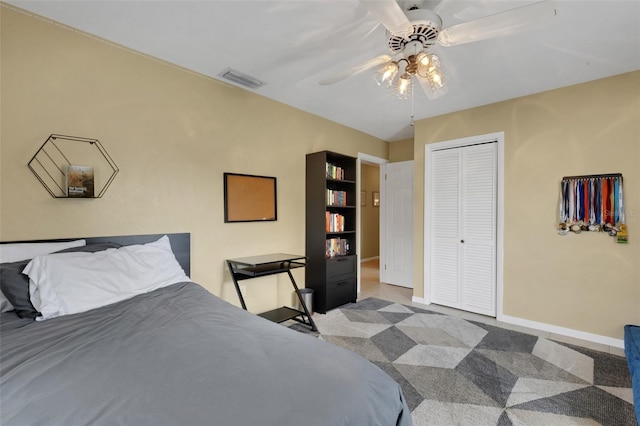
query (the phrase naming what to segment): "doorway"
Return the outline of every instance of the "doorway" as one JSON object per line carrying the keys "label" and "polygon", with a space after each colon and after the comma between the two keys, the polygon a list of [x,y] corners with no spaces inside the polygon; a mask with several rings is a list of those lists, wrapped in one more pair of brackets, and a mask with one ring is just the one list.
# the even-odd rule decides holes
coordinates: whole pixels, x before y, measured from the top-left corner
{"label": "doorway", "polygon": [[360,196],[359,209],[360,229],[358,233],[359,267],[358,279],[359,283],[358,290],[364,297],[377,297],[379,291],[380,281],[380,180],[380,168],[381,164],[370,161],[362,161],[358,181],[360,185]]}
{"label": "doorway", "polygon": [[363,299],[369,297],[374,297],[406,304],[411,303],[413,292],[411,288],[406,288],[382,282],[380,278],[380,262],[385,242],[381,235],[380,221],[384,218],[383,210],[387,207],[385,200],[389,198],[384,194],[385,190],[380,178],[381,170],[388,165],[388,160],[360,153],[358,157],[357,171],[358,175],[358,212],[357,216],[358,278],[358,298]]}

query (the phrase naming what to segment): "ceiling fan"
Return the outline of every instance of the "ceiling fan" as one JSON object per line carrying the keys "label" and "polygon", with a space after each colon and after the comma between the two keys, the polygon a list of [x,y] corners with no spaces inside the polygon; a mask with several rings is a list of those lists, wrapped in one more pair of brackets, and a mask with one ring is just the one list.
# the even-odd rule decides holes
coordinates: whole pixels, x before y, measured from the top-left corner
{"label": "ceiling fan", "polygon": [[443,28],[441,17],[434,11],[424,7],[425,2],[404,2],[404,8],[395,0],[359,0],[386,29],[387,44],[390,54],[381,55],[324,80],[320,81],[320,85],[331,85],[375,67],[381,66],[376,74],[376,80],[382,87],[395,87],[397,96],[401,98],[409,97],[414,78],[418,82],[429,99],[434,99],[445,93],[446,76],[442,71],[439,57],[429,51],[436,44],[447,47],[514,34],[544,27],[550,23],[556,14],[556,8],[554,0],[546,0]]}

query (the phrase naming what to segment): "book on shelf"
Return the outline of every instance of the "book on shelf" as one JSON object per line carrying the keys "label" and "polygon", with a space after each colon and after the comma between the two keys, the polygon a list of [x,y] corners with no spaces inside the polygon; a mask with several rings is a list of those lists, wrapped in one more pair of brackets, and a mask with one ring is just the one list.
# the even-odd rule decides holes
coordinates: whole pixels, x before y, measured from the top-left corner
{"label": "book on shelf", "polygon": [[326,232],[344,232],[344,224],[345,220],[344,216],[336,213],[332,213],[328,211],[326,213]]}
{"label": "book on shelf", "polygon": [[326,174],[328,178],[339,180],[344,180],[344,169],[340,167],[333,164],[327,162],[326,165]]}
{"label": "book on shelf", "polygon": [[342,206],[347,206],[347,196],[346,191],[342,191],[327,189],[327,199],[326,201],[327,205]]}
{"label": "book on shelf", "polygon": [[76,198],[94,198],[94,169],[92,166],[72,165],[65,165],[64,169],[65,181],[65,189],[67,197]]}
{"label": "book on shelf", "polygon": [[332,238],[326,240],[325,245],[325,258],[332,258],[338,256],[344,256],[348,254],[349,248],[349,242],[347,239],[339,238]]}

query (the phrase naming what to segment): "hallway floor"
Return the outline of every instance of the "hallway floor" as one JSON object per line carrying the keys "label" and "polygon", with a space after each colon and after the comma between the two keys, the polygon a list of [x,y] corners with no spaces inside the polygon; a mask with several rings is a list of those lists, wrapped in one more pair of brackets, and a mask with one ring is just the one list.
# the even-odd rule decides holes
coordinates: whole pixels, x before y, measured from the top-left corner
{"label": "hallway floor", "polygon": [[369,297],[373,297],[404,304],[412,304],[413,289],[382,283],[379,280],[379,259],[374,259],[361,263],[361,290],[358,299],[364,299]]}

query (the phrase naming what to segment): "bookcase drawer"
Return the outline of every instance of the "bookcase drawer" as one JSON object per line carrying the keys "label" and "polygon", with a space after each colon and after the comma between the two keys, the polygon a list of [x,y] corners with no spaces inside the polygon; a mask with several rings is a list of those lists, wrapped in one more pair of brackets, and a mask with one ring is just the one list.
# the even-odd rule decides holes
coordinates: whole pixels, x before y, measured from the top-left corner
{"label": "bookcase drawer", "polygon": [[344,256],[328,259],[327,258],[326,265],[326,271],[327,281],[331,281],[340,277],[346,277],[351,275],[355,276],[357,268],[356,267],[356,260],[357,256]]}
{"label": "bookcase drawer", "polygon": [[341,280],[333,281],[327,283],[327,310],[335,308],[344,304],[356,301],[356,278],[348,278]]}

